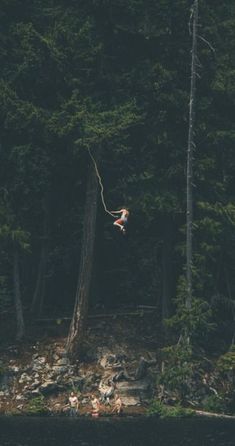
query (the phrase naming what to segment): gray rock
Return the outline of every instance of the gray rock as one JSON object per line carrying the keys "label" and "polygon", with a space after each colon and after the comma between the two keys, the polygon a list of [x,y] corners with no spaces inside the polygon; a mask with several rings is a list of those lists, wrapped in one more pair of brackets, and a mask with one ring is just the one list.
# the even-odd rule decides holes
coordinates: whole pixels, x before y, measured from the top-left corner
{"label": "gray rock", "polygon": [[61,366],[63,365],[59,366],[61,365],[56,366],[58,365],[54,366],[53,365],[52,369],[55,374],[60,375],[58,374],[63,374],[68,372],[68,366]]}
{"label": "gray rock", "polygon": [[60,350],[59,353],[60,357],[63,358],[67,358],[68,356],[67,351],[65,350]]}
{"label": "gray rock", "polygon": [[95,387],[93,386],[96,382],[96,375],[94,373],[90,372],[88,372],[83,378],[83,388],[85,391],[89,391],[93,389]]}
{"label": "gray rock", "polygon": [[58,360],[56,365],[63,366],[68,366],[69,364],[69,359],[65,357],[62,358]]}
{"label": "gray rock", "polygon": [[147,360],[143,357],[141,357],[137,368],[136,371],[135,376],[136,380],[139,380],[145,377],[147,373],[147,369],[150,367],[155,366],[157,365],[157,361],[155,359]]}
{"label": "gray rock", "polygon": [[147,360],[146,362],[145,358],[141,357],[136,371],[135,376],[136,380],[142,379],[146,374],[148,365]]}
{"label": "gray rock", "polygon": [[87,398],[83,398],[81,402],[82,405],[85,405],[90,402],[90,399],[86,397]]}
{"label": "gray rock", "polygon": [[84,378],[79,376],[75,376],[69,380],[69,383],[72,383],[72,385],[78,387],[80,389],[82,389],[84,384]]}
{"label": "gray rock", "polygon": [[17,396],[16,394],[15,400],[18,401],[25,401],[25,399],[26,399],[24,395],[20,394],[18,394]]}
{"label": "gray rock", "polygon": [[32,378],[26,373],[24,373],[20,376],[19,383],[21,384],[30,382]]}
{"label": "gray rock", "polygon": [[46,358],[44,357],[37,357],[36,362],[41,364],[45,364],[46,362]]}
{"label": "gray rock", "polygon": [[35,381],[30,385],[30,389],[34,390],[35,389],[41,385],[41,381],[37,379],[35,379]]}
{"label": "gray rock", "polygon": [[59,388],[58,384],[53,381],[46,381],[39,387],[39,391],[44,395],[46,395],[54,393],[58,391],[59,389]]}
{"label": "gray rock", "polygon": [[139,397],[135,396],[136,397],[132,396],[121,396],[121,400],[124,406],[136,406],[141,404],[140,399]]}
{"label": "gray rock", "polygon": [[141,400],[145,400],[151,398],[152,394],[152,387],[151,383],[147,380],[140,380],[138,381],[127,381],[119,382],[116,384],[116,388],[120,395],[127,396],[139,397]]}
{"label": "gray rock", "polygon": [[36,372],[41,371],[45,368],[49,369],[50,368],[49,364],[46,364],[46,358],[41,356],[39,356],[36,354],[37,355],[33,355],[32,360],[33,358],[33,363],[32,370]]}
{"label": "gray rock", "polygon": [[20,372],[20,368],[18,366],[12,365],[13,366],[9,366],[8,369],[9,372],[14,374],[18,374]]}
{"label": "gray rock", "polygon": [[40,391],[37,387],[37,389],[33,390],[29,393],[26,395],[33,398],[41,395]]}
{"label": "gray rock", "polygon": [[20,410],[24,409],[23,408],[23,404],[19,404],[21,405],[17,405],[17,409]]}

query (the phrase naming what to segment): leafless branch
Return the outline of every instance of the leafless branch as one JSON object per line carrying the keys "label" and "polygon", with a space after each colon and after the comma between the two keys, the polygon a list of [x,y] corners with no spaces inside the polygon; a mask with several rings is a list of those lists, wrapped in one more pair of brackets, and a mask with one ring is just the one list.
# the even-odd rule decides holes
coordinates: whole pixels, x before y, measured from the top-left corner
{"label": "leafless branch", "polygon": [[202,40],[202,41],[208,45],[211,50],[211,51],[215,52],[215,48],[211,45],[209,41],[208,41],[204,38],[202,36],[198,35],[198,38]]}

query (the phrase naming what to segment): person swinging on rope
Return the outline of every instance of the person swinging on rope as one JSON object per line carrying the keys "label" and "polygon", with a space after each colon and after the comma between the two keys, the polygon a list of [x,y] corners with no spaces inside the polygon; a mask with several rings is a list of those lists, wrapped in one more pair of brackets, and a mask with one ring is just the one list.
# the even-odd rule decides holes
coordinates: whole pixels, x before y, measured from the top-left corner
{"label": "person swinging on rope", "polygon": [[130,214],[128,210],[125,208],[115,211],[111,211],[111,214],[121,214],[120,218],[119,218],[113,223],[115,227],[116,226],[119,227],[121,231],[125,236],[126,232],[126,227],[128,222],[129,214]]}

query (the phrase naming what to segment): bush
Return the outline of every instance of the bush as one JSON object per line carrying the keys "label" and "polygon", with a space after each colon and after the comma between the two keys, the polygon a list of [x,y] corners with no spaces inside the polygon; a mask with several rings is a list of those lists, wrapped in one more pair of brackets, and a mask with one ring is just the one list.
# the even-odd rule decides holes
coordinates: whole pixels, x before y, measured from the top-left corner
{"label": "bush", "polygon": [[174,392],[180,400],[183,400],[189,389],[193,371],[192,370],[192,353],[190,345],[185,342],[177,345],[175,345],[162,349],[162,358],[164,361],[164,370],[161,375],[158,381],[158,384],[163,385],[169,390]]}
{"label": "bush", "polygon": [[230,371],[235,372],[235,347],[233,346],[230,351],[221,356],[220,357],[217,362],[217,366],[216,367],[218,371],[223,373],[232,372]]}
{"label": "bush", "polygon": [[175,406],[168,406],[160,402],[161,401],[154,400],[151,405],[148,411],[149,414],[158,414],[161,418],[178,417],[186,417],[191,416],[195,413],[194,412],[193,410],[184,408],[178,404]]}
{"label": "bush", "polygon": [[47,413],[47,408],[45,404],[45,400],[43,396],[39,396],[32,399],[31,399],[27,405],[26,410],[27,414],[32,415],[42,415]]}
{"label": "bush", "polygon": [[226,402],[220,397],[215,395],[209,395],[203,402],[203,408],[205,411],[219,413],[225,413],[227,408],[226,406]]}

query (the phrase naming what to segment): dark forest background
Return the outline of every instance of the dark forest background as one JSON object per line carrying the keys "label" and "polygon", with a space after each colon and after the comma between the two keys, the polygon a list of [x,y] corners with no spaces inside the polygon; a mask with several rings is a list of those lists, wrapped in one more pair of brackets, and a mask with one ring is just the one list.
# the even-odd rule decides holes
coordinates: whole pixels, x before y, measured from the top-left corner
{"label": "dark forest background", "polygon": [[[130,208],[130,220],[127,238],[113,228],[113,220],[104,210],[99,200],[90,308],[103,307],[107,310],[122,306],[156,305],[160,319],[175,317],[180,326],[182,319],[182,302],[185,296],[186,200],[186,168],[191,51],[190,18],[191,2],[186,0],[0,0],[0,128],[0,235],[1,247],[0,270],[0,305],[2,320],[14,313],[14,292],[21,300],[26,318],[42,315],[59,317],[72,315],[77,284],[81,246],[87,174],[91,162],[88,149],[95,155],[99,151],[99,170],[103,181],[106,204],[110,211],[124,206]],[[194,168],[193,279],[195,304],[194,313],[217,333],[224,343],[233,342],[235,304],[235,186],[234,182],[235,164],[234,150],[235,136],[235,5],[229,0],[200,0],[199,5],[198,45]],[[202,334],[200,324],[195,328]]]}

